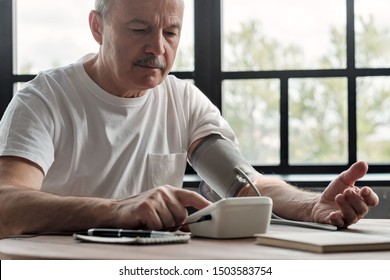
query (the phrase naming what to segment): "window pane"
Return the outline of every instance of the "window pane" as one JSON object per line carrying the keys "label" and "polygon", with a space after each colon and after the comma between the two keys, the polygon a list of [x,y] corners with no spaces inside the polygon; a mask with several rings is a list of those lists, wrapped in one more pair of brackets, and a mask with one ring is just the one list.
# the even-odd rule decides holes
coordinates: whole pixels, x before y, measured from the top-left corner
{"label": "window pane", "polygon": [[17,74],[33,74],[46,69],[69,64],[74,62],[81,58],[85,54],[98,51],[98,45],[94,40],[89,29],[88,18],[89,11],[94,8],[94,0],[85,0],[81,1],[77,0],[56,1],[48,0],[16,0],[16,55],[17,61],[15,70]]}
{"label": "window pane", "polygon": [[390,163],[390,77],[364,77],[357,79],[357,119],[358,139],[357,155],[359,160],[365,160],[372,163]]}
{"label": "window pane", "polygon": [[[98,51],[98,45],[94,40],[89,29],[88,18],[89,11],[93,9],[95,0],[85,0],[81,1],[77,0],[56,1],[48,0],[16,0],[16,68],[15,70],[17,74],[35,74],[42,70],[65,65],[76,61],[86,54]],[[194,22],[193,1],[185,0],[185,11],[181,41],[173,71],[193,71],[194,67]]]}
{"label": "window pane", "polygon": [[289,152],[290,164],[331,164],[346,163],[348,160],[348,139],[347,116],[347,79],[343,78],[307,78],[305,79],[290,79],[289,86]]}
{"label": "window pane", "polygon": [[17,82],[19,83],[14,83],[13,90],[13,94],[14,94],[20,90],[25,86],[25,83],[23,82]]}
{"label": "window pane", "polygon": [[173,65],[172,71],[194,71],[194,0],[185,0],[185,6],[181,39],[174,66]]}
{"label": "window pane", "polygon": [[356,63],[357,67],[390,67],[390,23],[389,19],[390,3],[389,1],[377,0],[355,0],[355,18],[356,52]]}
{"label": "window pane", "polygon": [[223,82],[223,98],[222,112],[224,116],[233,129],[239,141],[241,151],[245,157],[254,165],[268,165],[279,164],[280,160],[280,115],[279,111],[280,105],[280,84],[279,80],[273,79],[263,80],[228,80]]}
{"label": "window pane", "polygon": [[223,52],[222,63],[224,71],[234,71],[300,69],[313,69],[346,68],[346,6],[345,1],[335,0],[322,1],[302,0],[223,0]]}

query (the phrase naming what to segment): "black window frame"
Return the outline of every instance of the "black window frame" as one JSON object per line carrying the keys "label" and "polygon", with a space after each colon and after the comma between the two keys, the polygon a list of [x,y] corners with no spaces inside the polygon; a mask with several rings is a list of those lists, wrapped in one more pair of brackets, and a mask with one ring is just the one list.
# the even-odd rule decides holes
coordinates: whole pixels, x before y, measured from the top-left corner
{"label": "black window frame", "polygon": [[[345,0],[347,25],[347,65],[345,69],[295,70],[251,71],[222,71],[221,60],[222,17],[221,13],[223,0],[195,0],[195,70],[194,74],[195,84],[204,91],[214,104],[221,109],[222,105],[222,84],[223,80],[248,79],[279,79],[281,84],[280,121],[280,141],[281,145],[279,165],[265,166],[255,166],[258,170],[267,174],[330,174],[342,172],[357,160],[357,156],[356,79],[360,77],[390,76],[390,68],[355,68],[355,31],[354,0]],[[288,80],[292,78],[324,78],[327,77],[346,77],[348,81],[348,160],[347,164],[323,165],[290,165],[288,159],[289,154],[288,125]],[[370,164],[370,173],[390,173],[390,164]],[[388,185],[388,182],[382,182]]]}
{"label": "black window frame", "polygon": [[[347,65],[346,69],[308,70],[245,71],[233,72],[224,72],[221,67],[222,9],[222,0],[194,0],[194,54],[195,60],[194,71],[180,72],[172,72],[179,78],[194,80],[195,85],[201,89],[218,108],[222,108],[222,84],[223,80],[246,79],[267,79],[272,78],[279,79],[281,84],[280,121],[280,141],[281,145],[280,164],[269,166],[254,166],[260,171],[266,174],[330,174],[342,172],[357,160],[357,136],[356,113],[356,81],[358,77],[390,76],[390,68],[355,68],[355,33],[354,0],[344,0],[346,5],[347,31]],[[289,165],[288,160],[289,149],[288,140],[288,79],[293,78],[321,78],[324,77],[343,77],[348,79],[348,133],[349,137],[348,154],[348,163],[344,165]],[[13,29],[15,17],[14,0],[0,0],[0,78],[0,117],[2,116],[13,95],[14,84],[31,80],[36,75],[19,75],[14,73],[13,45],[14,41]],[[390,164],[370,164],[370,173],[390,173]],[[390,174],[388,179],[373,182],[377,185],[390,185]],[[195,173],[188,165],[187,174]]]}

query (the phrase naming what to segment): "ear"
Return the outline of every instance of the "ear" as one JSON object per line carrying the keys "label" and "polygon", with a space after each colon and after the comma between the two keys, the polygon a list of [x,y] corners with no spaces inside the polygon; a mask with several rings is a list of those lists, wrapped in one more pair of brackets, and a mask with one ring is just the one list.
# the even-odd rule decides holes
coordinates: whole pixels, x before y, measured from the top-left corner
{"label": "ear", "polygon": [[92,10],[89,14],[89,21],[90,29],[95,40],[99,45],[101,45],[103,40],[102,38],[103,24],[103,20],[102,18],[96,11]]}

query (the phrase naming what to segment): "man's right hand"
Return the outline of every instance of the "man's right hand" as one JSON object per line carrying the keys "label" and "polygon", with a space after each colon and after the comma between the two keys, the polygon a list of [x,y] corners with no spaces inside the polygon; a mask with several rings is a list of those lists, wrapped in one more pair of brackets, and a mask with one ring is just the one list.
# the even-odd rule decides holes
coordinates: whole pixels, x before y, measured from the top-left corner
{"label": "man's right hand", "polygon": [[175,228],[179,225],[183,224],[187,220],[188,214],[185,207],[190,206],[199,209],[209,206],[210,202],[196,192],[169,186],[161,186],[156,188],[116,202],[113,215],[115,215],[114,222],[114,227],[154,230],[158,230],[170,228]]}
{"label": "man's right hand", "polygon": [[105,198],[60,196],[40,191],[44,173],[33,163],[18,157],[0,157],[0,213],[2,213],[0,221],[0,236],[6,236],[27,233],[58,232],[66,232],[83,231],[93,227],[111,227],[155,230],[174,227],[185,222],[188,215],[185,207],[190,206],[200,209],[211,203],[195,192],[183,189],[166,186],[159,187],[122,200],[114,200]]}

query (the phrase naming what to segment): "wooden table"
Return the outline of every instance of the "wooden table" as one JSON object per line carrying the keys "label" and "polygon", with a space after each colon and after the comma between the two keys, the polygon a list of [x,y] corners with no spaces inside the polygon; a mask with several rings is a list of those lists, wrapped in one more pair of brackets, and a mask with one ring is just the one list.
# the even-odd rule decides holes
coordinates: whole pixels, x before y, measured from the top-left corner
{"label": "wooden table", "polygon": [[[258,245],[254,244],[256,238],[219,240],[193,237],[189,243],[183,244],[159,245],[128,245],[85,243],[75,241],[72,236],[47,235],[30,238],[8,238],[0,240],[0,259],[7,259],[123,259],[135,259],[139,260],[162,259],[169,260],[173,259],[190,260],[213,259],[256,259],[279,260],[295,259],[299,260],[322,259],[375,259],[390,260],[390,251],[359,252],[343,253],[331,253],[323,254]],[[352,226],[347,230],[366,233],[390,236],[390,219],[365,219]],[[292,230],[307,232],[318,230],[280,225],[271,225],[269,230],[282,232]]]}

